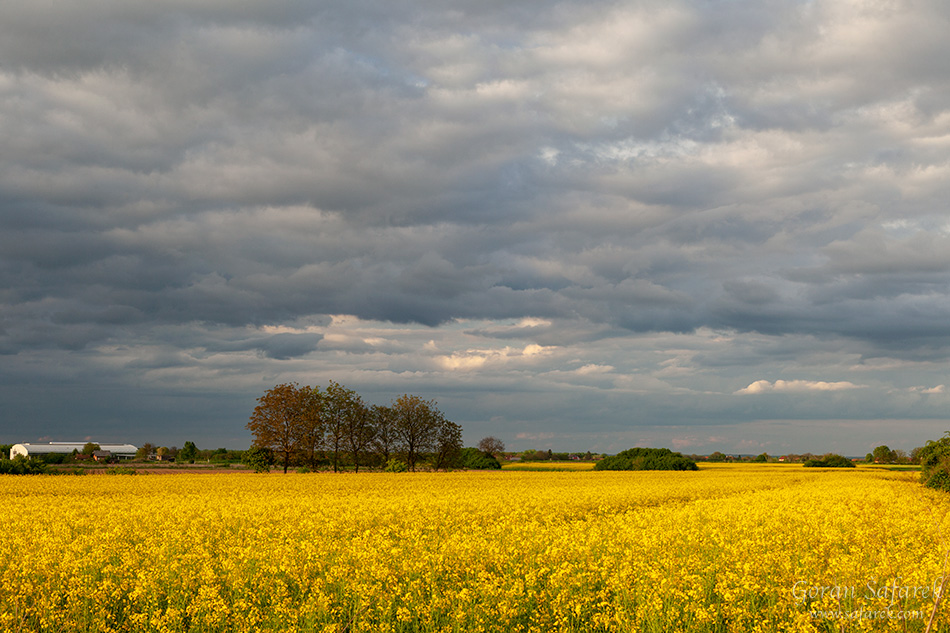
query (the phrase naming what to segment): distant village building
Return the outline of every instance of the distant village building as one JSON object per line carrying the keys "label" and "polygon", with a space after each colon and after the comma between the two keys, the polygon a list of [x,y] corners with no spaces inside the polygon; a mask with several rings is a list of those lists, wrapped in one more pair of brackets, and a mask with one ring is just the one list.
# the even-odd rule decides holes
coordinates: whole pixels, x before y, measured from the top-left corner
{"label": "distant village building", "polygon": [[[88,442],[50,442],[45,444],[31,443],[14,444],[10,451],[10,459],[14,459],[17,455],[21,455],[29,459],[35,456],[53,454],[71,454],[74,450],[80,453]],[[132,444],[115,444],[92,442],[99,445],[100,449],[94,453],[93,458],[97,461],[106,461],[113,458],[126,460],[134,458],[138,449]],[[105,454],[104,460],[95,454]]]}

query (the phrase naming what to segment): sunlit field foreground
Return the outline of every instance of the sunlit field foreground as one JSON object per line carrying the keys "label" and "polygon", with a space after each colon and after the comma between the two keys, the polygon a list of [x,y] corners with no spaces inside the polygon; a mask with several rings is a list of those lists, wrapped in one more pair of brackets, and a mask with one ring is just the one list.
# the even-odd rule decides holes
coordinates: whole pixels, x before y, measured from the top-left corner
{"label": "sunlit field foreground", "polygon": [[[331,475],[223,474],[162,476],[8,477],[0,479],[3,508],[0,531],[0,631],[501,631],[924,631],[934,603],[933,587],[944,571],[949,497],[916,484],[916,474],[864,469],[832,471],[789,465],[709,466],[698,472],[499,472]],[[936,623],[946,627],[948,605],[940,603]]]}

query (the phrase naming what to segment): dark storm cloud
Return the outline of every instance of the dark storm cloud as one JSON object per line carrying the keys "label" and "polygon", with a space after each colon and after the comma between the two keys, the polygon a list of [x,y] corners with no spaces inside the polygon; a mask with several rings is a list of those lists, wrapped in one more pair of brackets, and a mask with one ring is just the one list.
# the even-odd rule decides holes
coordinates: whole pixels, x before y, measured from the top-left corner
{"label": "dark storm cloud", "polygon": [[[54,363],[57,353],[88,366],[121,380],[182,390],[206,380],[212,390],[250,389],[302,367],[363,380],[379,392],[406,387],[409,374],[435,388],[463,392],[576,388],[581,407],[609,393],[628,410],[630,394],[652,393],[654,416],[703,417],[671,402],[704,409],[703,393],[717,393],[716,414],[749,416],[800,405],[752,400],[788,394],[741,389],[778,380],[866,384],[848,372],[869,370],[895,389],[925,386],[911,395],[922,416],[940,399],[933,367],[950,354],[950,224],[945,203],[950,193],[950,56],[946,39],[950,10],[938,1],[873,3],[856,0],[616,3],[365,1],[346,3],[177,0],[171,3],[96,1],[85,3],[11,2],[0,11],[0,353],[12,363],[5,377]],[[407,331],[352,332],[324,315],[352,315],[369,323],[406,324]],[[897,415],[876,388],[846,396]],[[835,417],[831,396],[806,415]]]}

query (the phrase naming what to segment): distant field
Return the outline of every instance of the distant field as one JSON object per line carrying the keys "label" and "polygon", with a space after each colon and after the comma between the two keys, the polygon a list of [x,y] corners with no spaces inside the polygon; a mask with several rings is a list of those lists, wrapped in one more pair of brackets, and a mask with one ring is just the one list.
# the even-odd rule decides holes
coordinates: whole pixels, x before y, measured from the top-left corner
{"label": "distant field", "polygon": [[[696,472],[482,472],[395,474],[181,474],[177,476],[1,477],[0,485],[0,631],[367,631],[540,632],[555,631],[924,631],[934,603],[932,587],[944,571],[950,526],[950,496],[920,487],[915,474],[870,468],[831,470],[777,465],[711,465]],[[941,604],[936,617],[942,631],[949,624],[947,605]]]}

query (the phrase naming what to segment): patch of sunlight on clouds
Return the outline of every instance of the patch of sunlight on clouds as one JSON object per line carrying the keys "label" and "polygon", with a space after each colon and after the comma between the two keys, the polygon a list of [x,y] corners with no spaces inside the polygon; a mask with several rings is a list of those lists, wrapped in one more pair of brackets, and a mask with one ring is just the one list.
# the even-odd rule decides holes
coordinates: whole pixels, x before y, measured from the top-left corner
{"label": "patch of sunlight on clouds", "polygon": [[438,357],[437,361],[444,369],[453,370],[473,370],[489,365],[502,365],[532,357],[540,357],[549,354],[554,348],[534,344],[530,344],[521,349],[508,346],[500,349],[472,349]]}
{"label": "patch of sunlight on clouds", "polygon": [[941,394],[946,392],[946,388],[944,384],[941,384],[933,387],[929,387],[920,386],[910,387],[908,390],[915,393],[926,394]]}
{"label": "patch of sunlight on clouds", "polygon": [[757,394],[775,392],[782,392],[797,393],[819,391],[837,391],[864,388],[864,386],[845,381],[834,382],[799,380],[777,380],[773,383],[766,380],[759,380],[733,393],[739,395]]}

